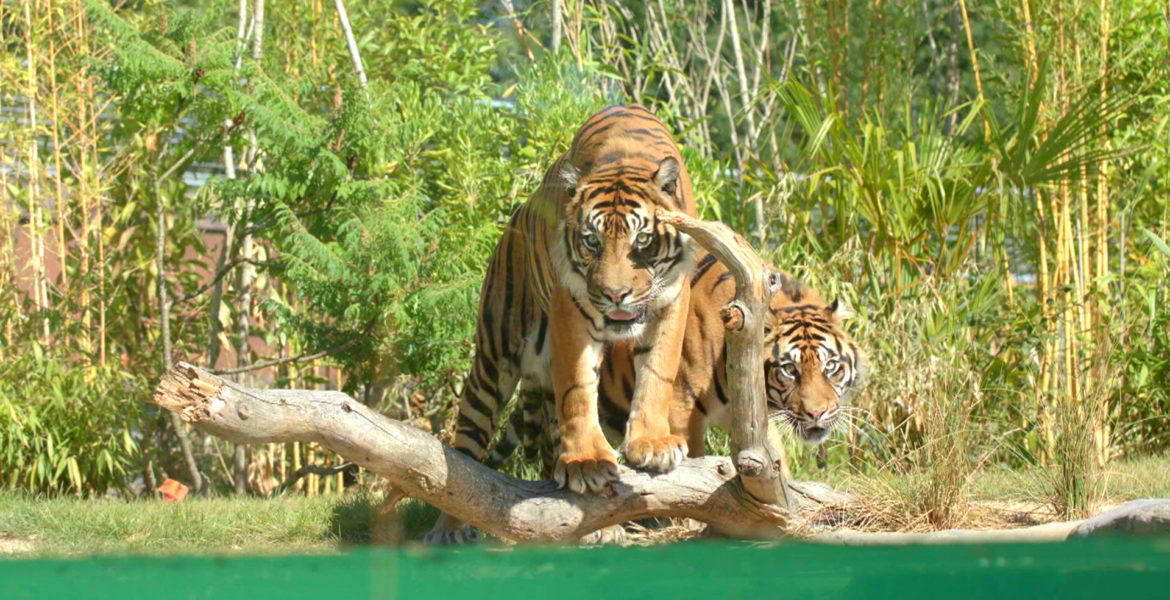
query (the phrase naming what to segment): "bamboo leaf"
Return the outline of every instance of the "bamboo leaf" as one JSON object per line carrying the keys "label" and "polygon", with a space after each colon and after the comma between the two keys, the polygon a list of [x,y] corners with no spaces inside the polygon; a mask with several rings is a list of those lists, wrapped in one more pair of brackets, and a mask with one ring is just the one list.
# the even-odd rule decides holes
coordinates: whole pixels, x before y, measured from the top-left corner
{"label": "bamboo leaf", "polygon": [[1151,230],[1149,228],[1143,227],[1141,230],[1147,238],[1166,258],[1170,259],[1170,246]]}

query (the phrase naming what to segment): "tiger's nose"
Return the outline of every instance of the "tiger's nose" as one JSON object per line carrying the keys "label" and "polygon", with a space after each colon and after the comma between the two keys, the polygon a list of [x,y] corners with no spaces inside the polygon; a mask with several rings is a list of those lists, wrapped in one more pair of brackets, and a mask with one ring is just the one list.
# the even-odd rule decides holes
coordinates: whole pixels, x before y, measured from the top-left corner
{"label": "tiger's nose", "polygon": [[818,421],[821,416],[825,413],[824,409],[820,410],[807,410],[805,411],[810,420],[814,422]]}
{"label": "tiger's nose", "polygon": [[630,294],[633,289],[627,286],[619,289],[611,288],[603,288],[603,294],[616,304],[620,304],[624,298]]}

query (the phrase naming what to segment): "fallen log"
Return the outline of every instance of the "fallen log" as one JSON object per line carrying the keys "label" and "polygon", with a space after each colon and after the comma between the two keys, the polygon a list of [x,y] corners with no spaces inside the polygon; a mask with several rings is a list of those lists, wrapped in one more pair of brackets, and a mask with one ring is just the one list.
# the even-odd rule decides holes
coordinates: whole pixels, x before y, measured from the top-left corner
{"label": "fallen log", "polygon": [[[705,522],[732,536],[763,537],[782,534],[796,513],[755,499],[741,487],[733,461],[724,457],[689,458],[670,474],[653,475],[623,467],[609,497],[582,495],[558,488],[550,481],[524,481],[496,471],[445,445],[429,433],[384,416],[338,391],[250,389],[187,363],[181,363],[163,377],[152,400],[200,430],[236,443],[311,442],[320,444],[365,469],[385,476],[400,493],[423,501],[489,533],[516,541],[573,540],[603,527],[648,517],[688,517]],[[791,482],[790,489],[799,506],[817,506],[832,492],[817,485]]]}

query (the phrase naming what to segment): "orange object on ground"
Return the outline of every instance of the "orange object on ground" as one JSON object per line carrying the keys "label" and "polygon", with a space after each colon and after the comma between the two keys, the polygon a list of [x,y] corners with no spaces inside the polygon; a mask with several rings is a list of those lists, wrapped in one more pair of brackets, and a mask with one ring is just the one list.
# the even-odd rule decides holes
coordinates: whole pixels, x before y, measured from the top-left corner
{"label": "orange object on ground", "polygon": [[176,480],[168,478],[160,486],[158,490],[162,495],[164,500],[176,502],[181,501],[188,495],[189,487]]}

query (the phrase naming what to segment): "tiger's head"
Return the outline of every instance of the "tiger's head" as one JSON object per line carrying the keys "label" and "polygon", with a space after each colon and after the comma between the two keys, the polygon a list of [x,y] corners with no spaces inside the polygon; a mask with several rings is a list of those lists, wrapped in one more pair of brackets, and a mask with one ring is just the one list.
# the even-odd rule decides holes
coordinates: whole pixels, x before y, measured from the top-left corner
{"label": "tiger's head", "polygon": [[842,404],[861,380],[862,356],[841,327],[842,311],[837,300],[826,305],[813,296],[803,303],[794,303],[788,300],[772,303],[772,317],[766,328],[766,348],[765,375],[769,414],[786,420],[801,440],[811,444],[819,444],[825,440],[834,426],[841,422]]}
{"label": "tiger's head", "polygon": [[689,251],[685,236],[673,228],[658,222],[655,216],[656,207],[676,208],[683,205],[680,195],[679,182],[682,166],[676,158],[668,157],[657,162],[639,161],[613,161],[596,166],[579,177],[571,166],[564,175],[571,199],[564,223],[563,239],[567,258],[576,280],[569,287],[580,304],[586,301],[603,319],[603,332],[609,339],[626,339],[640,336],[659,310],[677,298],[683,276],[689,268]]}

